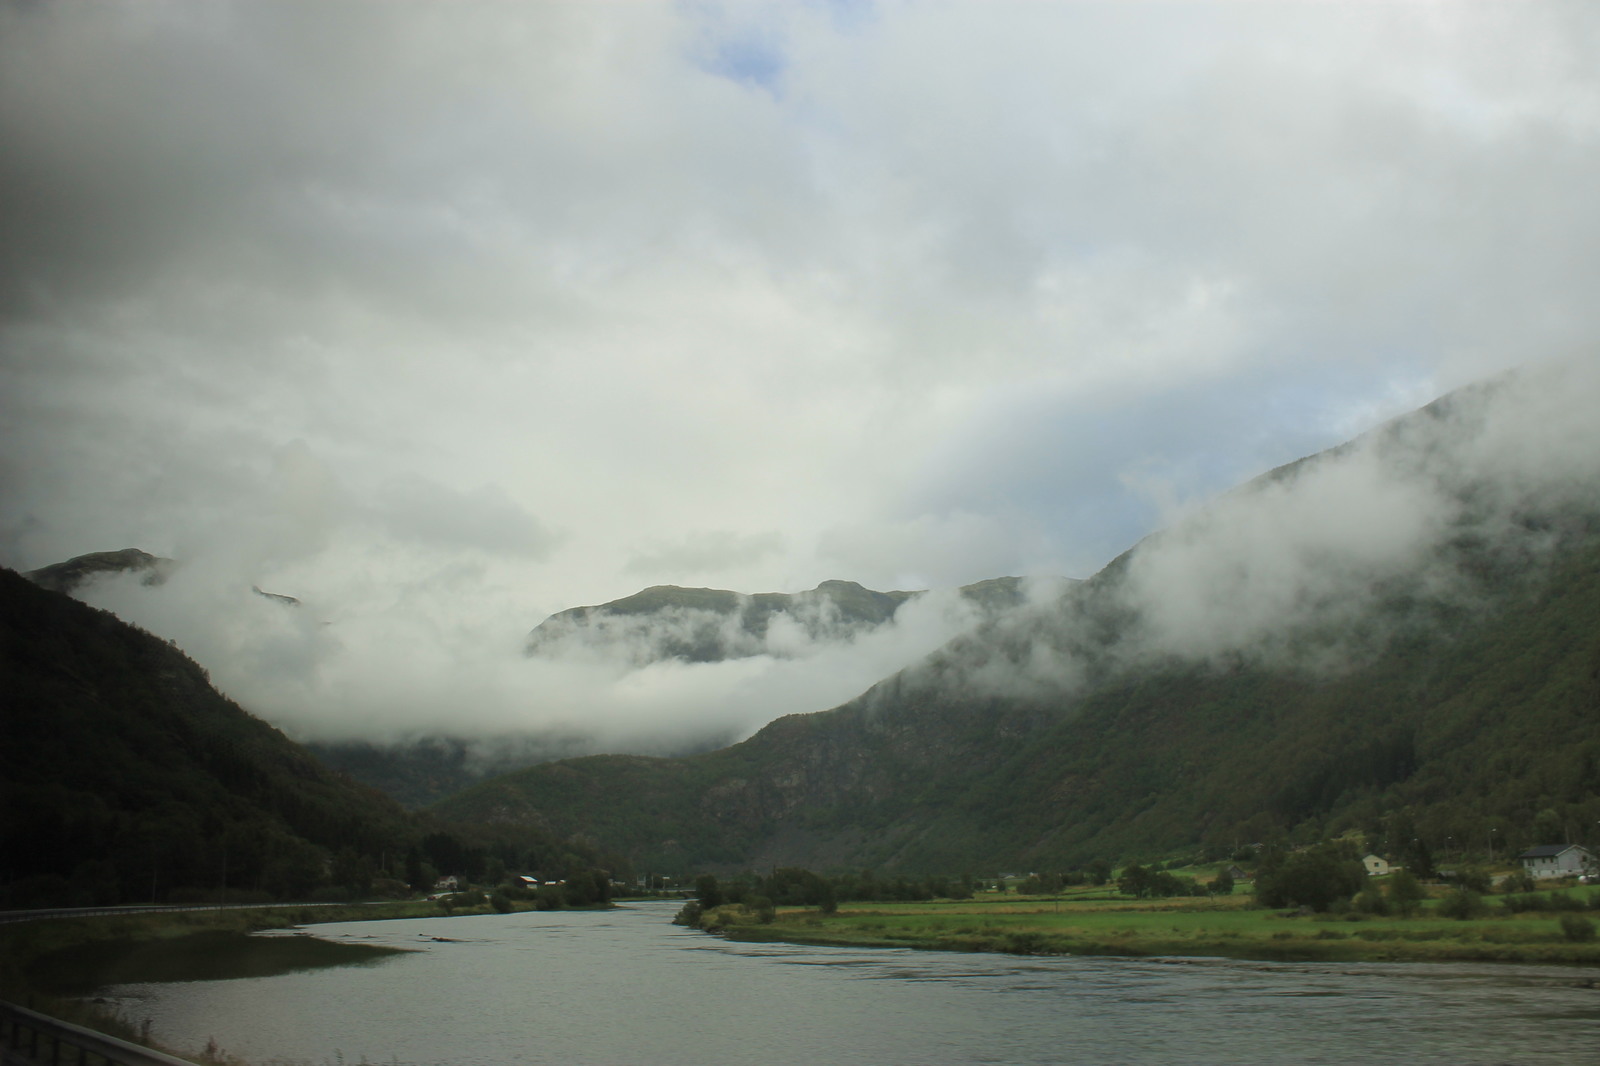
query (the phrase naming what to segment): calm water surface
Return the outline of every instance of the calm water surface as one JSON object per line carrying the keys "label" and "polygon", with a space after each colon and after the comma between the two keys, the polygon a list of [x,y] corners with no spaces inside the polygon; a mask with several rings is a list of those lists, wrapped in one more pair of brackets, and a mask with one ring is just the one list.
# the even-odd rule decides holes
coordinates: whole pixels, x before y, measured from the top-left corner
{"label": "calm water surface", "polygon": [[105,992],[170,1044],[196,1051],[213,1038],[223,1050],[253,1062],[496,1066],[520,1063],[811,1066],[838,1064],[1289,1063],[1600,1064],[1600,990],[1595,969],[1388,964],[1279,964],[1232,961],[1039,958],[895,950],[735,944],[669,924],[677,904],[646,902],[606,912],[556,912],[310,926],[318,936],[421,949],[356,966],[236,980],[118,985]]}

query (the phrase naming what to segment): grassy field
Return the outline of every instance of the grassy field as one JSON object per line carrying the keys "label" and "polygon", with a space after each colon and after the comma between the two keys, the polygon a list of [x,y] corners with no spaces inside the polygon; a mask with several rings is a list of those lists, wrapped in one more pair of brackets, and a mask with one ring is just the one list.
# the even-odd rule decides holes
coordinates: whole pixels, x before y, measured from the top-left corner
{"label": "grassy field", "polygon": [[[1505,913],[1491,898],[1486,917],[1460,920],[1439,915],[1432,900],[1410,917],[1375,917],[1357,913],[1312,915],[1255,908],[1251,897],[1138,901],[1096,890],[1053,897],[980,896],[970,901],[848,904],[831,916],[812,910],[780,910],[768,925],[734,907],[718,908],[706,924],[735,939],[1036,954],[1219,956],[1283,961],[1484,961],[1600,965],[1600,940],[1571,940],[1558,912]],[[1600,914],[1591,907],[1575,916],[1596,925]]]}

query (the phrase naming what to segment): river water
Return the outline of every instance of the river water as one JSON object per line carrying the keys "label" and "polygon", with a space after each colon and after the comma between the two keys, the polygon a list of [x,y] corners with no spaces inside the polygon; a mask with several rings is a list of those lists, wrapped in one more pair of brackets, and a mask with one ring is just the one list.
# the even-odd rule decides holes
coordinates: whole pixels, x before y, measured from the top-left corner
{"label": "river water", "polygon": [[508,1066],[515,1064],[698,1066],[1038,1064],[1600,1063],[1600,972],[1533,966],[1254,963],[1233,960],[1057,958],[733,943],[669,924],[677,904],[644,902],[602,912],[550,912],[309,926],[318,937],[419,949],[352,966],[242,979],[117,985],[102,992],[170,1045],[193,1052],[209,1042],[258,1066],[270,1063]]}

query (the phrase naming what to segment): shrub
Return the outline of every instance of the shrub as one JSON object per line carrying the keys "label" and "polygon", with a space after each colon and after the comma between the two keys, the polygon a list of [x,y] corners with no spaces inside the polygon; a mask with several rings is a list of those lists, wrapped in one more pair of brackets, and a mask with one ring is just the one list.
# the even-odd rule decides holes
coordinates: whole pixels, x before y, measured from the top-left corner
{"label": "shrub", "polygon": [[1584,909],[1584,903],[1564,890],[1550,893],[1548,897],[1548,906],[1550,910],[1571,912]]}
{"label": "shrub", "polygon": [[497,890],[490,895],[489,900],[492,907],[496,912],[501,914],[510,913],[513,909],[513,904],[511,899],[503,892]]}
{"label": "shrub", "polygon": [[1381,916],[1388,914],[1389,908],[1388,902],[1375,885],[1369,883],[1357,894],[1354,900],[1354,907],[1356,911],[1365,914]]}
{"label": "shrub", "polygon": [[1596,939],[1596,929],[1594,923],[1589,919],[1573,914],[1565,914],[1559,919],[1563,937],[1569,942],[1589,942]]}
{"label": "shrub", "polygon": [[691,900],[680,909],[673,919],[673,924],[685,926],[692,928],[699,928],[702,920],[703,910],[702,906],[697,900]]}
{"label": "shrub", "polygon": [[1413,874],[1406,870],[1400,870],[1391,877],[1387,886],[1388,900],[1403,916],[1409,917],[1418,904],[1425,897],[1425,893]]}
{"label": "shrub", "polygon": [[1437,911],[1441,916],[1462,920],[1480,917],[1485,913],[1486,907],[1479,894],[1468,889],[1457,889],[1446,894],[1438,904]]}

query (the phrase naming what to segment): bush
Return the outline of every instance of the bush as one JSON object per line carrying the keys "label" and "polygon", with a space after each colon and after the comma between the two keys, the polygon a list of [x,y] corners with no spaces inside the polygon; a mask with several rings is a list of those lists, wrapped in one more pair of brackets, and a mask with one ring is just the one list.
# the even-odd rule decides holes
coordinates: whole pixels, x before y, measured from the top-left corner
{"label": "bush", "polygon": [[1550,910],[1572,912],[1584,909],[1583,901],[1574,897],[1564,890],[1549,893],[1548,900],[1548,906]]}
{"label": "bush", "polygon": [[1399,870],[1390,878],[1387,888],[1389,903],[1405,917],[1409,917],[1425,896],[1425,892],[1414,876],[1408,870]]}
{"label": "bush", "polygon": [[691,900],[680,909],[673,919],[673,924],[685,926],[692,928],[699,928],[701,924],[703,913],[702,905],[696,900]]}
{"label": "bush", "polygon": [[490,895],[489,900],[492,907],[496,912],[501,914],[510,913],[513,909],[513,904],[511,899],[503,892],[497,890]]}
{"label": "bush", "polygon": [[1560,920],[1560,925],[1563,937],[1569,942],[1589,942],[1596,940],[1596,928],[1592,921],[1574,914],[1565,914]]}
{"label": "bush", "polygon": [[1441,916],[1462,920],[1480,917],[1485,913],[1486,907],[1480,895],[1468,889],[1457,889],[1446,894],[1438,904],[1437,911]]}
{"label": "bush", "polygon": [[1366,884],[1354,899],[1354,909],[1363,914],[1382,916],[1387,915],[1389,911],[1389,903],[1374,884]]}
{"label": "bush", "polygon": [[1529,895],[1515,895],[1507,896],[1501,900],[1501,906],[1510,913],[1520,913],[1530,911],[1542,911],[1549,910],[1548,902],[1544,896],[1536,894]]}
{"label": "bush", "polygon": [[1492,887],[1492,878],[1486,871],[1478,867],[1469,865],[1462,867],[1456,872],[1454,880],[1457,885],[1463,889],[1482,894],[1490,892]]}

